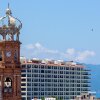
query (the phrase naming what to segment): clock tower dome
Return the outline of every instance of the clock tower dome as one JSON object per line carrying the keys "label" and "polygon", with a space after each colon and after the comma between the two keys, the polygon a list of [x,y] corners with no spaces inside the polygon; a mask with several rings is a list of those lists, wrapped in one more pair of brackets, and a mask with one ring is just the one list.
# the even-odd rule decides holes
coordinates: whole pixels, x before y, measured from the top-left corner
{"label": "clock tower dome", "polygon": [[20,57],[20,46],[21,42],[19,40],[20,29],[22,28],[22,24],[20,20],[12,16],[12,13],[9,7],[9,4],[8,7],[6,10],[6,14],[5,16],[0,18],[0,100],[21,100],[21,74]]}

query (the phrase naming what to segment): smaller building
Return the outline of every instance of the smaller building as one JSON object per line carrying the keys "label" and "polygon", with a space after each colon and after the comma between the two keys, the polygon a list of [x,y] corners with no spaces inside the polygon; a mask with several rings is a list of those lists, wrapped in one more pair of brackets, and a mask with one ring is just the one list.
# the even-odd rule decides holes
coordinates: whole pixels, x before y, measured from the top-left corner
{"label": "smaller building", "polygon": [[43,99],[38,99],[37,97],[33,97],[35,98],[31,100],[41,100]]}
{"label": "smaller building", "polygon": [[77,96],[76,96],[75,100],[97,100],[94,94],[92,93],[83,93],[81,95]]}
{"label": "smaller building", "polygon": [[56,100],[56,98],[50,97],[49,98],[45,98],[45,100]]}

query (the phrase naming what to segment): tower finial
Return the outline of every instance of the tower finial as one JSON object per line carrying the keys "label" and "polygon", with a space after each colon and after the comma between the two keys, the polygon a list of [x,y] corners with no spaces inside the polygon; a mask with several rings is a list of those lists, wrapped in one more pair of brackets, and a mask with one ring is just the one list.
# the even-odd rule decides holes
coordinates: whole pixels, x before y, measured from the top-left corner
{"label": "tower finial", "polygon": [[9,7],[9,1],[8,3],[8,9]]}
{"label": "tower finial", "polygon": [[7,15],[11,15],[12,14],[10,9],[9,6],[9,2],[8,4],[8,8],[6,9],[6,13]]}

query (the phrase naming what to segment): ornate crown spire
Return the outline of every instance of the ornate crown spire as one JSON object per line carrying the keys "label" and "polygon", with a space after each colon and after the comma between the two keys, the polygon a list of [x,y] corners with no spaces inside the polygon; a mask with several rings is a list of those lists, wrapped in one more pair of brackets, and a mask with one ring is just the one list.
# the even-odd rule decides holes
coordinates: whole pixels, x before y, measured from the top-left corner
{"label": "ornate crown spire", "polygon": [[9,7],[9,2],[8,4],[8,8],[6,10],[6,15],[4,17],[0,17],[0,35],[2,35],[4,41],[8,40],[13,41],[14,39],[14,35],[16,35],[16,40],[19,41],[20,28],[21,29],[22,28],[22,24],[20,20],[12,16],[12,13]]}

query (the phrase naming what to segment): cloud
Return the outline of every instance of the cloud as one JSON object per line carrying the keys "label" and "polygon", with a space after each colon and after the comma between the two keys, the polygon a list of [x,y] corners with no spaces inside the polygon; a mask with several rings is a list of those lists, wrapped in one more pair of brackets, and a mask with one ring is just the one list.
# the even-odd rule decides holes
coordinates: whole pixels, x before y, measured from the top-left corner
{"label": "cloud", "polygon": [[27,45],[26,48],[28,49],[32,49],[38,52],[42,52],[54,54],[58,53],[58,51],[56,50],[51,50],[46,48],[39,43],[38,42],[34,44],[35,45],[31,44]]}
{"label": "cloud", "polygon": [[81,61],[82,62],[94,56],[95,56],[95,52],[93,51],[86,50],[82,51],[75,50],[74,48],[68,48],[65,52],[61,52],[57,50],[52,50],[45,47],[41,44],[38,42],[34,44],[29,44],[25,46],[24,45],[24,49],[23,47],[21,51],[23,52],[21,53],[24,57],[25,56],[29,58],[32,57],[30,58],[34,58],[34,57],[42,59],[45,58],[58,60],[59,59],[68,60],[79,61],[80,62]]}
{"label": "cloud", "polygon": [[73,48],[68,48],[67,51],[68,56],[69,55],[73,55],[75,53],[75,49]]}
{"label": "cloud", "polygon": [[36,43],[33,45],[34,44],[29,44],[25,46],[27,49],[35,49],[33,48],[38,49],[42,49],[43,48],[41,44],[40,43]]}
{"label": "cloud", "polygon": [[[29,44],[23,47],[21,51],[21,54],[27,56],[28,58],[32,57],[30,58],[36,57],[41,58],[45,58],[56,59],[57,55],[58,57],[59,59],[60,56],[60,54],[58,50],[52,50],[45,47],[38,42],[34,44]],[[26,53],[27,52],[29,53]],[[58,56],[58,55],[59,55],[59,56]]]}
{"label": "cloud", "polygon": [[82,61],[90,57],[95,56],[95,52],[93,51],[85,50],[87,51],[79,52],[78,51],[78,56],[76,57],[76,61]]}
{"label": "cloud", "polygon": [[76,51],[74,48],[68,48],[65,53],[65,57],[69,60],[74,60],[75,59]]}

